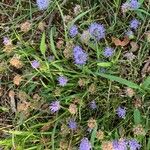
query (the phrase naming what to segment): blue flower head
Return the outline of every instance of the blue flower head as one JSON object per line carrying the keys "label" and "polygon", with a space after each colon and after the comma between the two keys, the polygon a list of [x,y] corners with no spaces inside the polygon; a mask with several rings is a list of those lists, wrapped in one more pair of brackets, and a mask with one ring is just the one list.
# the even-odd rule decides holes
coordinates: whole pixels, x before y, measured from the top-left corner
{"label": "blue flower head", "polygon": [[88,138],[83,138],[80,143],[79,150],[91,150],[92,147],[90,141],[89,142]]}
{"label": "blue flower head", "polygon": [[118,107],[116,111],[118,116],[121,118],[125,118],[126,113],[126,109],[121,107]]}
{"label": "blue flower head", "polygon": [[135,139],[132,139],[128,141],[128,142],[130,149],[131,150],[140,150],[141,146]]}
{"label": "blue flower head", "polygon": [[75,64],[79,65],[83,65],[87,63],[86,62],[88,58],[88,56],[86,52],[84,52],[84,50],[79,46],[75,46],[73,50],[73,54],[75,62]]}
{"label": "blue flower head", "polygon": [[92,38],[97,40],[98,41],[104,38],[105,38],[105,29],[103,25],[98,23],[92,23],[89,28],[89,33],[90,33]]}
{"label": "blue flower head", "polygon": [[106,47],[104,50],[103,55],[108,58],[109,57],[111,57],[113,55],[114,51],[114,49],[110,47]]}
{"label": "blue flower head", "polygon": [[68,81],[67,77],[63,76],[59,76],[57,80],[58,80],[60,86],[65,86],[66,85]]}
{"label": "blue flower head", "polygon": [[113,149],[116,150],[127,150],[127,146],[128,142],[127,144],[126,140],[122,140],[124,139],[120,140],[117,140],[113,141]]}
{"label": "blue flower head", "polygon": [[71,130],[76,130],[77,128],[77,124],[74,119],[70,119],[68,122],[68,125]]}
{"label": "blue flower head", "polygon": [[134,19],[130,21],[130,28],[135,30],[139,27],[140,23],[137,19]]}
{"label": "blue flower head", "polygon": [[129,4],[130,4],[130,8],[136,10],[134,9],[138,9],[140,7],[140,3],[136,0],[131,0]]}
{"label": "blue flower head", "polygon": [[51,0],[36,0],[37,5],[39,9],[40,10],[44,10],[48,8],[50,1]]}
{"label": "blue flower head", "polygon": [[93,110],[97,108],[97,106],[95,100],[94,100],[90,102],[90,108],[93,109]]}
{"label": "blue flower head", "polygon": [[59,101],[53,101],[50,105],[49,107],[52,113],[55,113],[56,112],[61,108],[60,103]]}
{"label": "blue flower head", "polygon": [[74,25],[70,28],[69,33],[69,34],[72,38],[75,37],[78,33],[78,29],[76,25]]}
{"label": "blue flower head", "polygon": [[39,61],[35,60],[34,59],[31,63],[32,68],[37,69],[40,65]]}

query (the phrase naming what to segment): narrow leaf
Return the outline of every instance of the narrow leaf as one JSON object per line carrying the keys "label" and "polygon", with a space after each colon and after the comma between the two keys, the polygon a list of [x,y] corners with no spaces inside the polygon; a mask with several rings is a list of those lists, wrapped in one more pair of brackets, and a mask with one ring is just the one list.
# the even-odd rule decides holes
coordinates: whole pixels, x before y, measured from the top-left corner
{"label": "narrow leaf", "polygon": [[139,110],[137,109],[135,109],[134,112],[134,121],[135,125],[142,123],[141,122],[141,114]]}
{"label": "narrow leaf", "polygon": [[46,38],[45,32],[43,32],[40,45],[40,49],[41,53],[45,56],[46,48],[45,38]]}
{"label": "narrow leaf", "polygon": [[97,63],[98,66],[105,67],[111,67],[112,65],[112,63],[110,62],[101,62]]}
{"label": "narrow leaf", "polygon": [[92,132],[90,141],[92,145],[92,147],[94,147],[95,137],[96,139],[97,127],[98,129],[97,125],[96,123],[96,125]]}
{"label": "narrow leaf", "polygon": [[99,73],[99,75],[112,81],[115,81],[119,83],[127,86],[131,88],[138,89],[142,90],[141,89],[140,86],[132,82],[127,80],[120,77],[119,77],[112,75],[101,73]]}

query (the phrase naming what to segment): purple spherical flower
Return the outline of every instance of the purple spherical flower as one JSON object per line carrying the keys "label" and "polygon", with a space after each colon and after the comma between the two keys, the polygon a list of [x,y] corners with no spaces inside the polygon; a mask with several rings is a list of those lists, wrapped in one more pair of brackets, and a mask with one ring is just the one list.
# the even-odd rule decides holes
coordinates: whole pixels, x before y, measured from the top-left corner
{"label": "purple spherical flower", "polygon": [[79,150],[91,150],[92,147],[90,141],[89,142],[88,138],[83,138],[80,143]]}
{"label": "purple spherical flower", "polygon": [[135,139],[132,139],[128,141],[128,142],[130,149],[131,150],[140,150],[141,146]]}
{"label": "purple spherical flower", "polygon": [[95,100],[94,100],[90,102],[90,108],[93,109],[93,110],[97,108],[97,106]]}
{"label": "purple spherical flower", "polygon": [[136,19],[132,19],[134,20],[131,20],[130,24],[130,28],[135,29],[136,30],[140,24],[140,22]]}
{"label": "purple spherical flower", "polygon": [[37,69],[40,65],[39,61],[35,60],[34,59],[31,63],[31,66],[35,69]]}
{"label": "purple spherical flower", "polygon": [[56,112],[61,108],[60,103],[59,101],[53,101],[50,105],[49,107],[52,113],[55,113]]}
{"label": "purple spherical flower", "polygon": [[126,109],[124,108],[118,107],[116,111],[118,116],[121,118],[125,118],[126,113]]}
{"label": "purple spherical flower", "polygon": [[106,47],[104,50],[103,55],[106,57],[111,57],[113,55],[114,51],[114,49],[110,47]]}
{"label": "purple spherical flower", "polygon": [[70,28],[69,33],[69,34],[72,38],[75,37],[78,33],[78,29],[76,25],[74,25]]}
{"label": "purple spherical flower", "polygon": [[87,53],[83,51],[83,49],[79,46],[75,46],[73,50],[73,54],[75,62],[75,64],[79,65],[83,65],[87,63],[86,62],[88,58],[88,57]]}
{"label": "purple spherical flower", "polygon": [[113,141],[113,149],[116,150],[127,150],[127,142],[126,141],[122,139],[123,140],[117,140]]}
{"label": "purple spherical flower", "polygon": [[67,77],[63,76],[59,76],[57,80],[58,80],[60,86],[65,86],[66,85],[68,81]]}
{"label": "purple spherical flower", "polygon": [[74,119],[70,119],[68,122],[68,125],[71,130],[76,130],[77,128],[77,124]]}
{"label": "purple spherical flower", "polygon": [[11,40],[7,37],[3,37],[3,43],[4,45],[8,45],[11,44]]}
{"label": "purple spherical flower", "polygon": [[89,28],[89,33],[91,34],[92,38],[96,39],[98,41],[101,39],[105,38],[105,29],[103,25],[98,23],[92,23]]}
{"label": "purple spherical flower", "polygon": [[140,3],[136,0],[131,0],[129,4],[130,4],[130,8],[133,9],[138,9],[140,7]]}
{"label": "purple spherical flower", "polygon": [[36,0],[37,5],[39,9],[40,10],[44,10],[48,8],[50,1],[51,0]]}

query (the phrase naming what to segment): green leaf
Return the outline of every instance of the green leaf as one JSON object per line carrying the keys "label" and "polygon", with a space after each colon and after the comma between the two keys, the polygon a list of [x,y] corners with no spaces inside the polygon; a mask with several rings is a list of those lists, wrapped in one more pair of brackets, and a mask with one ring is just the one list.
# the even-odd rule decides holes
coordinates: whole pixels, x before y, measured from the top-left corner
{"label": "green leaf", "polygon": [[96,139],[97,127],[98,129],[97,125],[96,123],[96,125],[92,132],[90,141],[92,146],[93,147],[94,147],[95,137]]}
{"label": "green leaf", "polygon": [[45,32],[43,32],[40,45],[40,50],[43,56],[44,55],[45,57],[46,47],[45,39],[46,37]]}
{"label": "green leaf", "polygon": [[144,81],[142,84],[142,87],[145,89],[149,88],[150,84],[150,76],[148,76]]}
{"label": "green leaf", "polygon": [[147,150],[149,150],[150,148],[150,137],[148,140],[147,146]]}
{"label": "green leaf", "polygon": [[134,108],[134,121],[135,125],[137,125],[141,123],[141,115],[140,111],[136,108],[135,110]]}
{"label": "green leaf", "polygon": [[119,83],[127,86],[134,89],[138,89],[141,90],[140,86],[132,82],[127,80],[120,77],[119,77],[112,75],[101,73],[99,73],[100,76],[108,79],[112,81],[115,81]]}
{"label": "green leaf", "polygon": [[55,46],[53,36],[54,32],[54,28],[55,27],[51,28],[50,35],[50,46],[53,53],[56,58],[59,59],[58,55],[57,54]]}
{"label": "green leaf", "polygon": [[112,66],[112,62],[100,62],[96,64],[99,66],[104,67],[111,67]]}

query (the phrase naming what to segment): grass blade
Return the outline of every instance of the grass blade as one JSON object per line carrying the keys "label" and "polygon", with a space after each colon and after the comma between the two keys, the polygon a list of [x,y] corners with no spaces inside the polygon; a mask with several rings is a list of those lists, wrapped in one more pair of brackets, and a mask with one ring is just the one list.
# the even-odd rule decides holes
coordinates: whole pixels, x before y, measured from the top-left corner
{"label": "grass blade", "polygon": [[119,77],[112,75],[102,73],[98,74],[102,77],[106,78],[112,81],[115,81],[119,83],[127,86],[134,89],[140,89],[141,90],[140,86],[132,82],[127,80],[120,77]]}
{"label": "grass blade", "polygon": [[46,47],[45,39],[46,37],[45,32],[43,32],[40,45],[40,50],[43,56],[44,55],[45,57]]}

